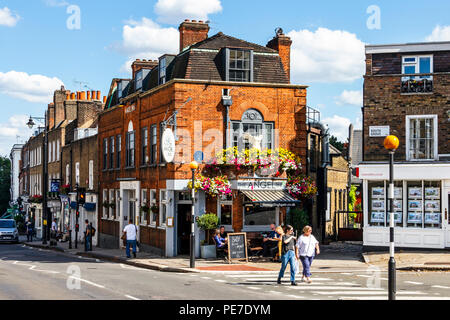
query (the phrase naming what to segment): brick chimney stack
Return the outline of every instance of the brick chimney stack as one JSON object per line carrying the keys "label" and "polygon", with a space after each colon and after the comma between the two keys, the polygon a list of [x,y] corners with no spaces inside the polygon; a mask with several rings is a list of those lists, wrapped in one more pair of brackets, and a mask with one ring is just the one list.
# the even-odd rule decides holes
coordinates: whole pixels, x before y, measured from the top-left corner
{"label": "brick chimney stack", "polygon": [[210,29],[209,25],[201,20],[199,21],[186,19],[185,21],[181,23],[179,27],[180,37],[180,53],[187,47],[204,40],[208,38],[208,33]]}
{"label": "brick chimney stack", "polygon": [[285,71],[290,84],[290,65],[291,49],[292,41],[289,36],[284,35],[283,31],[280,27],[277,31],[276,36],[272,40],[268,42],[267,47],[278,51]]}
{"label": "brick chimney stack", "polygon": [[131,69],[132,67],[133,80],[135,77],[135,75],[139,70],[144,69],[148,69],[150,70],[157,66],[158,66],[159,63],[158,60],[150,60],[142,59],[144,60],[138,59],[136,59],[132,64]]}

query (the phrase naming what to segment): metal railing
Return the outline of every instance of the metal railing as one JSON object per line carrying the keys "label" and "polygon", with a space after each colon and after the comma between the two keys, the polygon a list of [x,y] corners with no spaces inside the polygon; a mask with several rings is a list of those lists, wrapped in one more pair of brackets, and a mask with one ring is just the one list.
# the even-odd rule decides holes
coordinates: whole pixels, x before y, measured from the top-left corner
{"label": "metal railing", "polygon": [[412,79],[407,79],[403,78],[401,86],[401,93],[432,93],[433,91],[433,79],[422,79],[418,78]]}

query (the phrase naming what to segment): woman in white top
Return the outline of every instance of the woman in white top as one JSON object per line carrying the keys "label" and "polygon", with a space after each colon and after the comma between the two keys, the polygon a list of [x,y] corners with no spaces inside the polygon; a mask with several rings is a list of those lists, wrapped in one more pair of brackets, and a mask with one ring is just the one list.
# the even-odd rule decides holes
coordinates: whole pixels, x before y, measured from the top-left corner
{"label": "woman in white top", "polygon": [[312,234],[312,227],[306,226],[303,230],[303,235],[298,238],[297,244],[298,250],[297,250],[299,257],[296,258],[301,260],[303,267],[303,272],[302,281],[306,280],[308,284],[312,282],[310,278],[311,276],[310,268],[312,264],[314,257],[320,253],[319,243],[316,238]]}

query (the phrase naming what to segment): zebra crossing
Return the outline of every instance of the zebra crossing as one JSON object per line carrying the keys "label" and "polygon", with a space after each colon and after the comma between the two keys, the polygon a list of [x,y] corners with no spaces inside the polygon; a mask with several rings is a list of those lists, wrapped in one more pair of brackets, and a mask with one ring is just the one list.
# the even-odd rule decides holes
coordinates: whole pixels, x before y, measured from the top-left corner
{"label": "zebra crossing", "polygon": [[[286,273],[280,286],[276,282],[279,272],[266,272],[262,273],[240,273],[224,274],[215,281],[225,285],[229,285],[238,286],[253,292],[268,293],[274,298],[285,299],[300,299],[309,300],[313,299],[330,300],[388,300],[387,282],[380,280],[378,286],[375,286],[370,275],[352,272],[348,272],[328,274],[315,274],[318,276],[312,278],[312,283],[310,284],[300,281],[301,276],[297,277],[297,286],[291,286],[289,272]],[[446,296],[435,292],[432,293],[424,291],[422,286],[417,286],[403,290],[397,286],[397,300],[450,300],[450,290]],[[382,280],[388,279],[378,277]]]}

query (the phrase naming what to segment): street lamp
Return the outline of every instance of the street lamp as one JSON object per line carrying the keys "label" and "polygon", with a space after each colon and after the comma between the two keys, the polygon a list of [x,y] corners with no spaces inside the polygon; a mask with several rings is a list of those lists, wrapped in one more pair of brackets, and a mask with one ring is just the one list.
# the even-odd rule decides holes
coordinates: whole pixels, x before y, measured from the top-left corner
{"label": "street lamp", "polygon": [[192,206],[191,225],[190,246],[190,268],[195,268],[195,173],[199,166],[199,164],[195,161],[194,161],[190,163],[190,168],[192,172]]}
{"label": "street lamp", "polygon": [[389,208],[390,226],[390,257],[388,269],[389,274],[388,278],[389,284],[388,283],[389,300],[396,300],[396,263],[394,255],[395,253],[394,230],[395,230],[394,211],[394,155],[399,146],[399,139],[395,136],[387,136],[384,142],[384,146],[389,152],[389,188],[388,197],[390,204]]}
{"label": "street lamp", "polygon": [[48,187],[47,156],[47,149],[48,141],[46,117],[44,118],[38,117],[34,117],[30,116],[29,120],[26,124],[30,130],[36,125],[34,120],[40,121],[44,121],[45,125],[44,126],[43,152],[43,161],[42,165],[43,169],[43,190],[43,221],[42,240],[43,240],[42,244],[45,245],[47,244],[47,236],[50,241],[49,232],[49,228],[48,224],[51,219],[49,219],[49,213],[47,209],[47,193]]}

